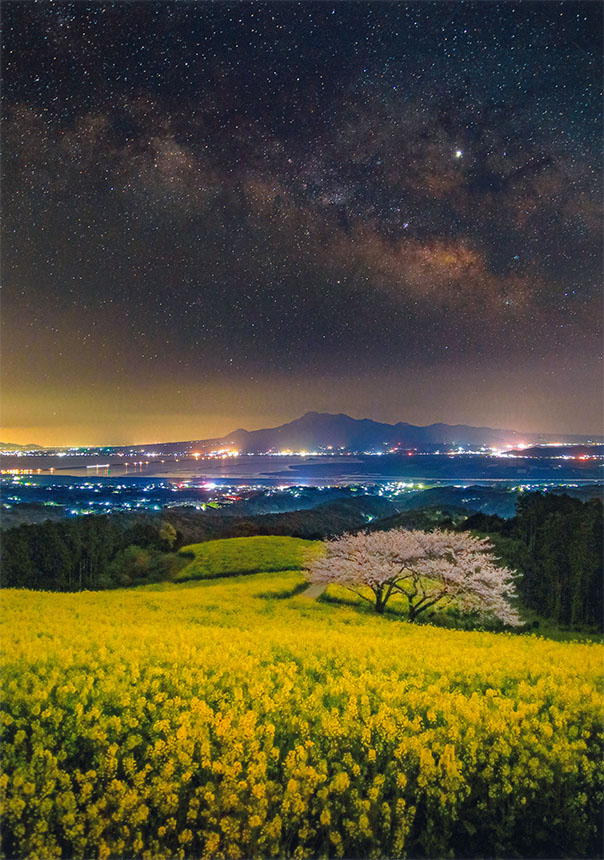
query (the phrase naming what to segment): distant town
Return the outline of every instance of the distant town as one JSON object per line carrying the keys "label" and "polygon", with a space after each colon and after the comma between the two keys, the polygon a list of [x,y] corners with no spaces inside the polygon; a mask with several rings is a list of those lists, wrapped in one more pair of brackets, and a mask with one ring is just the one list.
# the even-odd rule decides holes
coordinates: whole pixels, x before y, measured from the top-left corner
{"label": "distant town", "polygon": [[[156,443],[138,446],[72,446],[58,447],[0,445],[0,479],[2,526],[92,514],[147,512],[152,514],[172,508],[231,514],[283,513],[329,501],[348,499],[357,494],[395,501],[441,488],[437,503],[511,517],[518,494],[529,491],[578,492],[580,487],[588,497],[601,497],[604,474],[604,445],[601,439],[522,436],[515,431],[442,424],[418,427],[403,422],[391,425],[339,415],[308,413],[297,420],[275,428],[253,431],[239,430],[219,439]],[[467,487],[482,487],[479,506],[469,505]]]}

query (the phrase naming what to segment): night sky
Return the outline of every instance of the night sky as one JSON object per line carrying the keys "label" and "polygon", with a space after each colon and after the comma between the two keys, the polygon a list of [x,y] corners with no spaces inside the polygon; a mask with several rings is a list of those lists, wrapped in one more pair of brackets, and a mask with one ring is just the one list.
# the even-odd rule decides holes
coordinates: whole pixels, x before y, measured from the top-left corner
{"label": "night sky", "polygon": [[390,421],[466,423],[556,432],[602,433],[602,6],[597,3],[357,3],[5,2],[2,7],[3,43],[3,441],[46,444],[120,443],[199,438],[288,421],[312,408]]}

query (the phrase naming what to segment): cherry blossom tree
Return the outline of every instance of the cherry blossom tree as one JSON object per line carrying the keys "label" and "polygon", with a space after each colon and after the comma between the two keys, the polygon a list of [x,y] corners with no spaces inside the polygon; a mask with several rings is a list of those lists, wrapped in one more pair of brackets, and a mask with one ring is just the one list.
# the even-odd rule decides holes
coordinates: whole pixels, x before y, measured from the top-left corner
{"label": "cherry blossom tree", "polygon": [[378,613],[382,614],[392,594],[399,593],[406,597],[409,609],[409,620],[414,621],[420,614],[433,607],[441,608],[454,601],[460,609],[494,616],[509,625],[519,625],[521,621],[511,601],[515,598],[514,575],[509,569],[496,565],[489,539],[476,537],[470,534],[441,531],[426,532],[396,529],[387,531],[347,535],[325,542],[325,553],[308,561],[307,568],[310,580],[316,583],[337,584],[350,589],[372,604]]}

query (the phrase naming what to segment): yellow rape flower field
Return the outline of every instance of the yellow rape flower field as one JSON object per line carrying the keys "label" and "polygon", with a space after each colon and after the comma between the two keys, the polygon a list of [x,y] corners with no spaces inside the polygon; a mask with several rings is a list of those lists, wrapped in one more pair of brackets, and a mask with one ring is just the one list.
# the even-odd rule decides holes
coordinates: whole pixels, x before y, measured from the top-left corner
{"label": "yellow rape flower field", "polygon": [[603,699],[602,682],[603,649],[597,644],[559,643],[531,636],[457,631],[417,625],[291,594],[304,579],[301,573],[289,572],[98,593],[65,594],[18,591],[2,592],[3,851],[5,857],[51,858],[442,857],[595,857],[601,853]]}

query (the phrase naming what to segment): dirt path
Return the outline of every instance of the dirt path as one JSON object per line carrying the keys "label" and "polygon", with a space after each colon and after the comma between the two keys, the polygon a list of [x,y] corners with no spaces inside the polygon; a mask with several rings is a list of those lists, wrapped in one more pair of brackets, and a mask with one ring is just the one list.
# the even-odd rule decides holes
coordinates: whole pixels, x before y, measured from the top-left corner
{"label": "dirt path", "polygon": [[306,598],[311,599],[315,599],[321,595],[325,589],[327,585],[318,583],[320,584],[312,584],[304,591],[300,593],[300,596]]}

